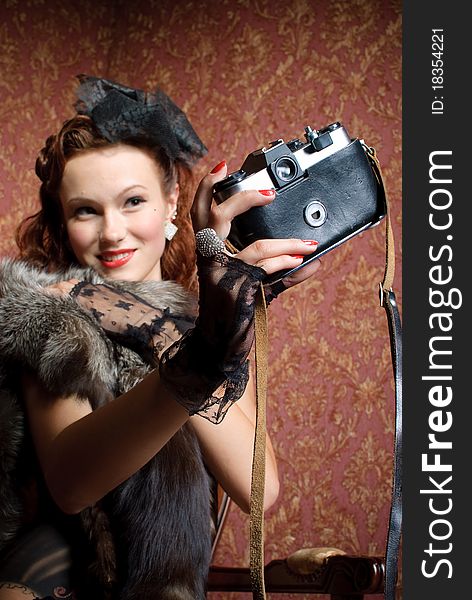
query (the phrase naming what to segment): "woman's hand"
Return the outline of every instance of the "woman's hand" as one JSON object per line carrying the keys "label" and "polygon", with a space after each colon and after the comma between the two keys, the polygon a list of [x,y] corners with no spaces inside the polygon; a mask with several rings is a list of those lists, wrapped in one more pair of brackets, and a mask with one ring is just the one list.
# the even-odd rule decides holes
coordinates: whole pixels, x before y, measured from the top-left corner
{"label": "woman's hand", "polygon": [[[223,161],[202,179],[197,190],[191,212],[193,225],[195,232],[208,227],[215,230],[220,239],[225,240],[229,234],[232,220],[237,216],[256,206],[263,206],[271,203],[276,197],[274,189],[266,190],[245,190],[235,194],[220,204],[216,203],[213,198],[213,189],[215,184],[225,178],[227,174],[227,164]],[[236,257],[248,264],[260,267],[269,275],[281,270],[293,269],[301,264],[305,255],[313,254],[317,244],[314,240],[286,239],[267,239],[256,241],[237,253]],[[288,288],[309,278],[319,268],[319,261],[313,261],[308,265],[283,280],[284,287]]]}

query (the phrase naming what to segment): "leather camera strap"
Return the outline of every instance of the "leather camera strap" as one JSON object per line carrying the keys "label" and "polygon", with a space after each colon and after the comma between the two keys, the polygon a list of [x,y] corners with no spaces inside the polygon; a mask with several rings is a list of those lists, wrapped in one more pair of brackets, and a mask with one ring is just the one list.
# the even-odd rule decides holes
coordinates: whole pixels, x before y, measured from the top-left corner
{"label": "leather camera strap", "polygon": [[[395,386],[395,416],[394,453],[391,503],[385,557],[385,575],[384,594],[385,600],[394,600],[398,571],[398,561],[402,523],[402,344],[401,321],[394,293],[392,288],[395,268],[395,254],[393,230],[391,225],[389,204],[378,160],[374,149],[362,144],[379,184],[379,189],[384,196],[386,208],[386,256],[384,276],[380,286],[380,305],[385,308],[389,328],[390,344]],[[266,408],[268,353],[268,337],[267,314],[262,284],[257,297],[255,321],[256,400],[256,423],[253,456],[250,509],[250,573],[254,600],[265,600],[264,563],[264,507],[266,424]]]}
{"label": "leather camera strap", "polygon": [[395,421],[392,488],[391,503],[386,548],[385,561],[386,569],[385,576],[384,595],[386,600],[394,600],[398,571],[398,560],[402,527],[402,332],[401,321],[395,295],[392,288],[395,268],[395,254],[393,230],[391,225],[390,208],[382,176],[379,162],[374,149],[363,144],[365,150],[382,191],[385,197],[386,211],[386,261],[383,281],[379,284],[380,290],[380,305],[385,308],[389,329],[390,345],[395,387]]}
{"label": "leather camera strap", "polygon": [[264,507],[265,473],[266,427],[266,403],[268,359],[268,336],[267,313],[263,286],[261,285],[256,296],[255,319],[255,358],[256,400],[256,421],[253,455],[250,506],[250,575],[254,600],[262,600],[266,599],[264,576]]}

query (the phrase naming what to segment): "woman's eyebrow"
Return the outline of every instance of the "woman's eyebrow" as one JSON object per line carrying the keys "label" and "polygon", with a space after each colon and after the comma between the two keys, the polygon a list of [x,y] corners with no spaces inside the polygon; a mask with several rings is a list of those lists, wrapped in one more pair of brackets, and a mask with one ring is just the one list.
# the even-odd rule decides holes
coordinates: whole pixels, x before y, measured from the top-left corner
{"label": "woman's eyebrow", "polygon": [[[87,195],[82,196],[74,196],[66,200],[66,204],[71,205],[77,203],[85,202],[89,201],[92,202],[95,200]],[[126,187],[117,194],[116,197],[117,198],[126,194],[133,190],[138,188],[144,190],[149,189],[145,186],[137,183]]]}

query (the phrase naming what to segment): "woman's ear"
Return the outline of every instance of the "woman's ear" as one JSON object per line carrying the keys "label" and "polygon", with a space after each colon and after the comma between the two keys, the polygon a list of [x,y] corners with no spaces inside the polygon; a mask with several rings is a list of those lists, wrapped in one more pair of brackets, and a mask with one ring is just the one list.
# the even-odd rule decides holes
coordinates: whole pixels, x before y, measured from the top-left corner
{"label": "woman's ear", "polygon": [[169,195],[167,201],[167,205],[166,220],[172,221],[175,217],[177,211],[177,207],[180,189],[178,183],[176,183],[174,189]]}

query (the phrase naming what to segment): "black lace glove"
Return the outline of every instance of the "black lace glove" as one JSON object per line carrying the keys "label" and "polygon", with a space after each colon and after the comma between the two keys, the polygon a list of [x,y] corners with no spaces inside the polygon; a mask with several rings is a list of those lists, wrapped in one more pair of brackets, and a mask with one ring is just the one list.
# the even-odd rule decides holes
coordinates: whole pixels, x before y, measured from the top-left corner
{"label": "black lace glove", "polygon": [[266,274],[263,269],[249,265],[224,253],[220,253],[211,257],[204,257],[197,253],[197,264],[199,283],[199,314],[195,327],[164,352],[160,364],[160,374],[165,385],[170,388],[181,404],[192,414],[197,413],[216,423],[221,422],[229,407],[243,395],[249,376],[248,355],[254,342],[254,317],[256,292]]}
{"label": "black lace glove", "polygon": [[273,283],[268,283],[264,284],[264,294],[265,300],[267,307],[275,299],[284,291],[289,288],[284,284],[283,278]]}

